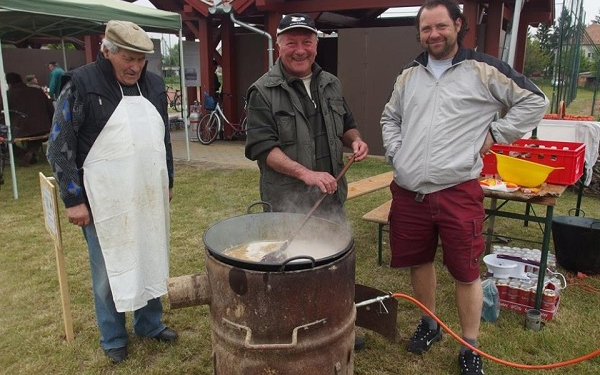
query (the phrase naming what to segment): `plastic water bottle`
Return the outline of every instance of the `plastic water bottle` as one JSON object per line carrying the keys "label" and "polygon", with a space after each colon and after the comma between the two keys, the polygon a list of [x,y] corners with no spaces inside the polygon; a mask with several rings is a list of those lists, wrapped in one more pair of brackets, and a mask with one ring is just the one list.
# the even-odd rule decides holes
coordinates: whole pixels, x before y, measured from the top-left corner
{"label": "plastic water bottle", "polygon": [[481,316],[484,321],[492,322],[496,322],[498,318],[500,313],[499,298],[499,293],[493,278],[489,278],[482,281],[483,295],[483,304]]}

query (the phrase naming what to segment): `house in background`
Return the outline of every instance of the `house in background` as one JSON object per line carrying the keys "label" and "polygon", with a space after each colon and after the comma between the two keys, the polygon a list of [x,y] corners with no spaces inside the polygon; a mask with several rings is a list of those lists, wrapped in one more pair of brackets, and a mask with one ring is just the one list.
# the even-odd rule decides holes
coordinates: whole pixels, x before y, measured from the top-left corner
{"label": "house in background", "polygon": [[581,48],[585,51],[585,55],[587,58],[591,58],[596,50],[600,49],[600,24],[594,24],[594,23],[586,27],[585,32],[582,39]]}
{"label": "house in background", "polygon": [[[586,27],[582,40],[581,47],[584,52],[586,58],[593,58],[595,54],[600,57],[600,24],[593,23]],[[597,79],[597,72],[591,71],[586,72],[580,72],[578,79],[578,87],[594,88]]]}
{"label": "house in background", "polygon": [[579,73],[578,80],[578,84],[577,82],[578,87],[593,88],[596,80],[595,74],[592,72],[587,71],[589,72],[583,72]]}

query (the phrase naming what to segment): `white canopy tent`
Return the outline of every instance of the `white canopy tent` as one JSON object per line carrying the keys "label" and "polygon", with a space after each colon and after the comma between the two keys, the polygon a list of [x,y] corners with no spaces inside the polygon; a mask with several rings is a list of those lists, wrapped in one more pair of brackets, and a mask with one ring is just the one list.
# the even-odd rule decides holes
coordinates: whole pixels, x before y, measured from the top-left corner
{"label": "white canopy tent", "polygon": [[[116,0],[1,0],[0,5],[0,84],[3,107],[8,113],[7,86],[1,49],[3,43],[17,44],[33,37],[59,37],[63,40],[68,37],[87,35],[103,35],[106,23],[110,20],[124,20],[133,22],[141,26],[146,32],[169,33],[178,33],[180,46],[182,38],[181,23],[181,16],[176,13],[140,6]],[[11,163],[11,172],[14,198],[18,200],[18,191],[12,143],[9,147]],[[187,91],[182,89],[183,97],[183,117],[187,118]],[[189,157],[189,139],[186,131],[186,144],[188,144],[188,159]],[[10,116],[5,116],[7,124],[10,125]],[[9,140],[13,139],[9,129]],[[180,60],[183,65],[183,59],[181,55]]]}

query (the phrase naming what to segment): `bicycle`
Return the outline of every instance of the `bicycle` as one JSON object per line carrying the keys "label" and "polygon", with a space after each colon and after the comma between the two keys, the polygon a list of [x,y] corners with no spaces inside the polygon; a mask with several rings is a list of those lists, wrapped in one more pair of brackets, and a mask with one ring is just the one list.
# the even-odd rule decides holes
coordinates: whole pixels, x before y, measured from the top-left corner
{"label": "bicycle", "polygon": [[234,138],[239,135],[245,135],[247,128],[246,108],[247,104],[244,97],[245,103],[239,121],[236,123],[232,123],[224,114],[218,101],[217,101],[205,91],[204,96],[204,107],[211,112],[204,115],[200,120],[197,129],[197,137],[201,144],[208,145],[214,142],[219,134],[224,131],[224,122],[229,125],[233,132],[230,138]]}
{"label": "bicycle", "polygon": [[[181,90],[177,89],[172,88],[174,87],[167,86],[166,90],[169,103],[169,107],[173,109],[178,112],[181,112],[182,101],[182,97]],[[172,93],[174,90],[174,94]]]}

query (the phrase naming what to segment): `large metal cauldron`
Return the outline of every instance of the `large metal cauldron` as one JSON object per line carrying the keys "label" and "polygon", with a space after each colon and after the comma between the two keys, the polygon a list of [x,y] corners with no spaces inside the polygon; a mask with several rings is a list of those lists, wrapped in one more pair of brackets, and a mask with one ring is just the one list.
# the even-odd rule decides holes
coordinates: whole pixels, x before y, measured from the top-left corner
{"label": "large metal cauldron", "polygon": [[229,258],[223,251],[235,246],[256,241],[282,240],[302,222],[304,215],[284,213],[258,213],[235,217],[215,224],[205,232],[204,241],[206,248],[206,274],[175,278],[169,280],[169,296],[172,308],[206,303],[210,304],[214,375],[293,375],[297,374],[344,375],[353,374],[354,327],[356,312],[354,303],[355,285],[355,256],[352,236],[344,227],[326,220],[311,217],[294,241],[317,238],[330,245],[332,252],[316,258],[309,247],[306,252],[314,261],[307,258],[286,264],[268,264]]}

